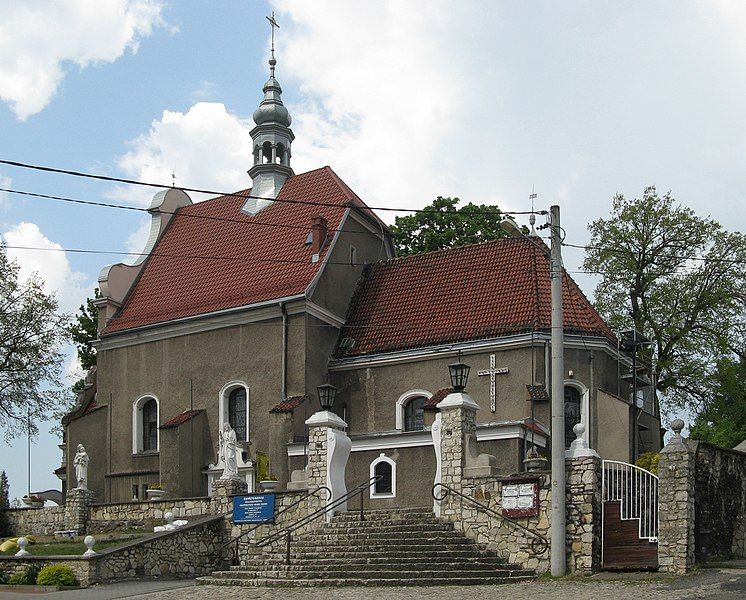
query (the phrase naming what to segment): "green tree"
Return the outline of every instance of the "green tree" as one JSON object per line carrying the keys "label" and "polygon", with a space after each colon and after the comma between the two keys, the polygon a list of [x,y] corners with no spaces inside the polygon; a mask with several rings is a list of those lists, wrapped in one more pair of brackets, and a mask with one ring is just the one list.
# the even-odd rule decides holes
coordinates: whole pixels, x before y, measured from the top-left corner
{"label": "green tree", "polygon": [[714,375],[711,380],[713,385],[713,391],[712,400],[706,401],[702,410],[697,416],[690,430],[690,438],[705,441],[722,447],[731,448],[746,439],[746,359],[742,358],[736,360],[725,358],[719,361]]}
{"label": "green tree", "polygon": [[[82,368],[86,371],[96,365],[96,350],[92,343],[98,338],[97,323],[97,311],[93,301],[101,297],[99,289],[95,287],[93,298],[88,298],[85,304],[80,305],[78,313],[75,317],[74,321],[69,328],[69,334],[77,350],[77,355]],[[73,386],[73,391],[79,391],[84,384],[84,379],[80,379]]]}
{"label": "green tree", "polygon": [[712,380],[719,360],[731,356],[744,356],[746,297],[746,237],[739,233],[729,233],[711,218],[701,218],[688,208],[676,204],[670,193],[660,196],[654,187],[648,187],[641,198],[630,200],[621,195],[614,197],[611,217],[599,219],[589,225],[591,237],[584,268],[601,274],[601,280],[595,291],[595,305],[604,318],[614,327],[621,329],[634,326],[653,340],[652,354],[657,387],[666,408],[703,406],[713,393]]}
{"label": "green tree", "polygon": [[6,440],[26,432],[29,426],[32,436],[37,430],[36,422],[57,416],[67,399],[61,385],[63,358],[61,348],[66,340],[66,318],[57,314],[57,303],[53,295],[43,292],[41,280],[36,276],[23,283],[18,280],[19,266],[8,259],[4,247],[0,246],[0,421]]}
{"label": "green tree", "polygon": [[457,198],[444,198],[439,196],[432,204],[424,208],[423,212],[418,212],[407,216],[395,218],[395,224],[391,227],[397,254],[403,256],[487,241],[507,236],[499,226],[504,217],[498,207],[489,205],[477,205],[470,203],[459,208],[455,206],[461,201]]}

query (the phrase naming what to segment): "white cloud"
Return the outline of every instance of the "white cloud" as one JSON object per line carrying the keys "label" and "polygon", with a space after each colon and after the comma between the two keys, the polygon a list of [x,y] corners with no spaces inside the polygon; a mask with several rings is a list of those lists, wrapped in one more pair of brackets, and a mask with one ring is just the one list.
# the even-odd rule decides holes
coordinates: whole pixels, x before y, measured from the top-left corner
{"label": "white cloud", "polygon": [[120,58],[127,49],[136,53],[140,39],[150,35],[155,27],[165,26],[162,16],[162,3],[157,0],[38,0],[32,3],[15,0],[0,0],[0,95],[21,121],[39,112],[51,101],[63,79],[65,63],[73,63],[83,68],[93,64],[110,63]]}
{"label": "white cloud", "polygon": [[[58,301],[60,312],[75,313],[80,304],[84,302],[92,287],[85,274],[74,271],[61,245],[48,239],[35,223],[22,222],[1,235],[7,246],[7,254],[10,259],[16,260],[20,268],[19,277],[22,281],[27,280],[36,272],[44,282],[44,289],[47,293],[54,292]],[[52,251],[18,249],[24,247],[45,248]]]}
{"label": "white cloud", "polygon": [[[163,112],[161,119],[153,121],[149,132],[128,142],[131,150],[119,159],[118,164],[129,177],[143,181],[170,184],[172,171],[177,176],[176,185],[229,192],[250,187],[251,181],[246,172],[251,165],[251,144],[249,132],[253,124],[229,113],[222,103],[197,102],[184,113],[167,110]],[[148,205],[155,192],[130,186],[115,190],[114,196],[140,205]],[[190,194],[195,202],[201,199]]]}

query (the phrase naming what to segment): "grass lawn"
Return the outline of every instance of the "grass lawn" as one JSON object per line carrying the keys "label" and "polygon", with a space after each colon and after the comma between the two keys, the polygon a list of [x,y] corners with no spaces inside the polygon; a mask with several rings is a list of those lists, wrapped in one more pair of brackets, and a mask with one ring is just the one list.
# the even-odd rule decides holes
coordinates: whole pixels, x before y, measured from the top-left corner
{"label": "grass lawn", "polygon": [[[78,541],[62,541],[51,539],[38,539],[44,536],[37,536],[37,542],[33,544],[28,544],[26,549],[30,554],[40,556],[59,556],[63,555],[68,556],[81,555],[87,550],[82,540]],[[98,540],[94,546],[94,551],[98,551],[130,541],[138,536],[131,535],[126,537],[104,539]],[[18,551],[17,547],[2,553],[1,551],[0,556],[6,556],[13,555]]]}

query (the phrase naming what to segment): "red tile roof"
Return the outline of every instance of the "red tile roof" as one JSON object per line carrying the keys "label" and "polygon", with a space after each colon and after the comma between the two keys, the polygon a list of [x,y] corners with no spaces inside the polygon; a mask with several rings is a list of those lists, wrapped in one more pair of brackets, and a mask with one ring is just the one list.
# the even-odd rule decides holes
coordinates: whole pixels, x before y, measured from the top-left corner
{"label": "red tile roof", "polygon": [[199,409],[197,410],[188,410],[181,413],[172,418],[159,427],[159,429],[175,428],[187,422],[196,416],[204,411],[204,409]]}
{"label": "red tile roof", "polygon": [[[375,264],[366,271],[351,302],[336,357],[359,356],[501,336],[532,331],[549,331],[551,324],[551,296],[548,257],[528,238],[508,238],[395,259]],[[564,324],[566,332],[605,337],[614,341],[614,335],[569,275],[565,273],[563,279]]]}
{"label": "red tile roof", "polygon": [[434,409],[440,401],[444,400],[446,396],[453,392],[453,388],[442,388],[437,391],[432,397],[426,400],[423,406],[424,409]]}
{"label": "red tile roof", "polygon": [[526,384],[526,391],[527,401],[533,400],[538,401],[549,401],[550,397],[546,388],[544,385],[530,385]]}
{"label": "red tile roof", "polygon": [[[304,293],[322,265],[321,261],[311,263],[312,249],[305,242],[315,216],[326,217],[330,231],[338,228],[348,203],[364,208],[364,204],[328,166],[317,170],[290,177],[282,187],[278,199],[312,201],[335,204],[330,206],[276,202],[253,216],[241,212],[250,189],[181,208],[169,224],[117,315],[107,325],[104,335],[128,329]],[[322,260],[329,244],[321,253]]]}
{"label": "red tile roof", "polygon": [[272,408],[269,412],[276,413],[284,413],[291,412],[301,404],[305,400],[312,400],[312,397],[308,395],[299,395],[286,398]]}

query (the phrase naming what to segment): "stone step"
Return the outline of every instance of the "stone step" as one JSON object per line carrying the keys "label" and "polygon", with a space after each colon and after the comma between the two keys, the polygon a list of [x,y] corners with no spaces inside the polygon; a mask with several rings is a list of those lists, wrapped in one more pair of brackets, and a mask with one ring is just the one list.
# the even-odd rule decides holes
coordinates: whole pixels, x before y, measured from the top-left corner
{"label": "stone step", "polygon": [[426,560],[402,562],[395,561],[370,563],[371,562],[361,562],[353,563],[346,561],[341,561],[329,563],[316,563],[312,561],[302,562],[291,560],[291,565],[286,565],[282,562],[251,565],[243,565],[238,568],[231,568],[229,572],[251,572],[255,573],[261,571],[304,571],[308,570],[329,572],[334,571],[366,571],[370,570],[395,571],[403,570],[410,571],[427,571],[436,569],[441,571],[495,569],[515,570],[519,568],[514,565],[509,565],[505,562],[491,561],[487,559],[444,562],[439,563]]}
{"label": "stone step", "polygon": [[[334,560],[340,560],[386,558],[396,559],[407,558],[424,558],[440,556],[454,558],[477,558],[481,556],[497,556],[494,552],[481,550],[476,546],[466,546],[462,550],[434,548],[422,545],[419,550],[415,551],[398,549],[394,550],[372,551],[351,551],[339,550],[332,552],[318,550],[314,552],[298,552],[291,549],[291,560],[321,560],[325,559]],[[284,560],[285,553],[278,551],[264,554],[264,557]],[[261,556],[244,559],[247,561],[262,560]]]}
{"label": "stone step", "polygon": [[[424,553],[418,556],[405,555],[398,557],[384,556],[332,558],[326,556],[322,557],[309,558],[304,556],[291,557],[292,564],[321,566],[342,564],[351,566],[356,565],[388,565],[394,562],[398,564],[413,565],[437,565],[442,564],[449,565],[477,564],[508,565],[507,560],[501,556],[475,552],[474,554],[455,555],[451,553],[434,554],[428,555]],[[255,569],[271,565],[285,566],[285,556],[277,556],[270,558],[261,558],[244,560],[240,566],[232,566],[231,570]]]}
{"label": "stone step", "polygon": [[452,523],[444,523],[434,520],[431,522],[422,522],[409,520],[405,522],[375,522],[371,521],[343,523],[331,523],[313,531],[313,533],[323,532],[344,533],[359,533],[376,532],[383,533],[387,532],[394,533],[414,533],[422,531],[451,531],[455,529]]}
{"label": "stone step", "polygon": [[[413,519],[430,519],[435,516],[431,508],[413,508],[410,509],[372,510],[364,510],[364,520],[390,520]],[[352,511],[340,512],[333,515],[331,522],[360,521],[360,511]]]}
{"label": "stone step", "polygon": [[421,569],[357,569],[345,570],[341,567],[335,570],[327,570],[304,568],[295,569],[291,566],[285,570],[237,571],[215,571],[211,576],[220,579],[261,579],[285,577],[291,579],[321,579],[358,578],[362,579],[381,578],[385,579],[399,577],[407,579],[414,579],[423,578],[431,580],[441,580],[456,577],[501,577],[528,576],[532,574],[530,571],[519,569],[494,568],[481,566],[471,569],[461,569],[457,571],[440,571]]}
{"label": "stone step", "polygon": [[447,579],[439,579],[434,582],[430,579],[422,578],[415,578],[407,579],[397,576],[390,578],[375,578],[371,579],[357,578],[322,579],[304,579],[267,578],[245,579],[236,578],[230,579],[203,577],[197,579],[197,585],[221,585],[253,587],[324,587],[363,586],[417,586],[440,585],[475,585],[516,583],[535,580],[535,576],[521,576],[503,577],[494,575],[482,577],[454,577]]}
{"label": "stone step", "polygon": [[446,529],[440,530],[424,530],[410,534],[406,533],[378,532],[373,531],[356,533],[332,533],[321,530],[322,531],[304,533],[297,537],[297,541],[302,542],[311,543],[343,541],[351,543],[373,541],[377,542],[380,541],[394,543],[401,543],[402,540],[415,540],[419,541],[424,540],[433,541],[442,540],[448,542],[452,540],[461,540],[463,538],[461,533]]}

